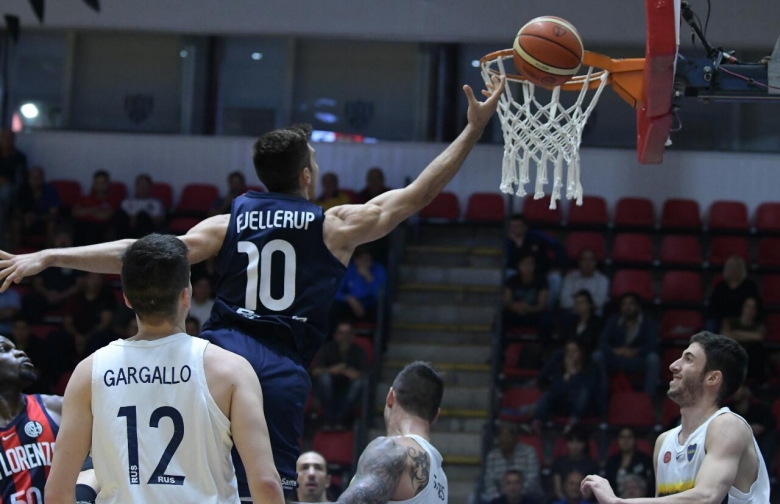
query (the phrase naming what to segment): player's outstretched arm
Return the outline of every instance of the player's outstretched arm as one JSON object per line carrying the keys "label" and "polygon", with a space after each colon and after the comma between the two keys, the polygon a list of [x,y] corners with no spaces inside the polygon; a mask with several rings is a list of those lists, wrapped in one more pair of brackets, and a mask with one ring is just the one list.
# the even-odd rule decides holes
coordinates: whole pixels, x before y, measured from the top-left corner
{"label": "player's outstretched arm", "polygon": [[82,463],[90,452],[93,420],[91,409],[91,388],[92,358],[88,357],[77,366],[67,386],[63,402],[62,421],[57,438],[57,444],[51,469],[45,488],[45,504],[76,504],[75,489]]}
{"label": "player's outstretched arm", "polygon": [[230,367],[236,379],[230,406],[231,431],[235,445],[245,466],[252,501],[256,504],[284,504],[284,497],[280,477],[274,464],[268,430],[264,414],[262,389],[254,370],[243,357],[235,356]]}
{"label": "player's outstretched arm", "polygon": [[[373,241],[386,235],[403,221],[429,204],[442,190],[458,172],[496,110],[505,85],[505,79],[494,77],[492,83],[482,93],[487,99],[483,102],[477,101],[471,88],[467,85],[463,88],[469,102],[468,113],[468,124],[462,133],[450,146],[428,165],[415,181],[405,188],[390,191],[376,197],[364,205],[347,205],[335,207],[326,213],[326,242],[341,260],[344,250],[349,256],[357,245]],[[329,226],[335,226],[334,233],[329,230]]]}
{"label": "player's outstretched arm", "polygon": [[696,477],[694,488],[683,492],[662,497],[630,499],[620,499],[616,497],[608,482],[603,478],[593,475],[585,477],[581,486],[583,490],[587,488],[593,491],[600,504],[718,504],[722,503],[737,476],[740,461],[748,446],[752,444],[752,433],[747,425],[734,415],[724,414],[713,420],[708,427],[705,443],[707,452]]}
{"label": "player's outstretched arm", "polygon": [[354,479],[338,500],[338,504],[385,504],[390,501],[397,488],[401,478],[405,471],[407,458],[406,449],[392,438],[380,437],[370,443],[360,457]]}
{"label": "player's outstretched arm", "polygon": [[[35,275],[50,267],[58,267],[105,274],[119,274],[121,270],[121,254],[136,240],[124,239],[111,242],[87,246],[49,249],[29,254],[14,255],[0,250],[0,292],[3,292],[14,283],[19,283],[23,278]],[[186,235],[179,237],[189,248],[188,254],[191,265],[201,262],[217,254],[224,240],[230,216],[220,215],[205,220],[193,227]]]}

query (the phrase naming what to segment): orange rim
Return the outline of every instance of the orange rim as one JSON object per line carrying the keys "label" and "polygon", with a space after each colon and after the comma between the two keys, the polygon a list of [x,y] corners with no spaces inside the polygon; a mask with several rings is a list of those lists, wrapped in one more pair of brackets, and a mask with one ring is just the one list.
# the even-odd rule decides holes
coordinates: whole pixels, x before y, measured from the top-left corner
{"label": "orange rim", "polygon": [[[607,81],[621,98],[635,108],[641,106],[643,83],[643,75],[645,64],[645,58],[613,59],[605,55],[585,50],[582,60],[583,65],[602,70],[592,72],[589,79],[586,75],[576,76],[560,86],[562,91],[573,92],[581,91],[586,80],[589,89],[594,89],[599,87],[601,83],[601,78],[605,70],[609,72]],[[505,49],[488,54],[479,61],[484,68],[489,62],[501,58],[511,58],[514,54],[514,49]],[[507,79],[518,82],[524,82],[528,79],[516,74],[506,74]],[[497,70],[488,68],[489,72],[496,75],[501,75]]]}

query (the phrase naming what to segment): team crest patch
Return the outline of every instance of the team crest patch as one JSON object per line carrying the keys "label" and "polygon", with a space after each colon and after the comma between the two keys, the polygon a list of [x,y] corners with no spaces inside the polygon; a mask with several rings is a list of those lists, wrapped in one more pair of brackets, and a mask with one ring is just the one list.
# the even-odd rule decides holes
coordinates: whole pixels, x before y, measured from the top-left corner
{"label": "team crest patch", "polygon": [[36,421],[30,421],[24,426],[24,431],[26,435],[32,438],[36,438],[43,433],[43,428],[42,424]]}
{"label": "team crest patch", "polygon": [[664,455],[663,461],[664,463],[668,463],[671,461],[672,455],[670,451],[667,451]]}
{"label": "team crest patch", "polygon": [[688,446],[687,451],[687,458],[690,463],[694,457],[696,452],[697,447],[696,443]]}

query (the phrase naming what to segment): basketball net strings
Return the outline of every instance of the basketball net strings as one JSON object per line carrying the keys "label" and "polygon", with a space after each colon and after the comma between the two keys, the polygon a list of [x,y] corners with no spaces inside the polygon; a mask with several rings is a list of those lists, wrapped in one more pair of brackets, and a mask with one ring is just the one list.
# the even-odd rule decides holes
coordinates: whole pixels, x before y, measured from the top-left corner
{"label": "basketball net strings", "polygon": [[[589,67],[587,74],[582,77],[583,85],[574,104],[566,109],[560,103],[560,87],[553,88],[551,102],[543,106],[534,96],[535,87],[531,82],[522,81],[522,96],[519,101],[515,99],[511,88],[508,84],[499,102],[498,111],[503,133],[504,149],[500,190],[508,194],[514,193],[521,197],[526,196],[525,184],[530,183],[530,164],[533,159],[536,165],[536,178],[534,190],[534,200],[544,197],[544,186],[549,183],[547,172],[548,162],[553,164],[553,185],[551,195],[550,208],[555,209],[563,187],[563,167],[565,162],[567,168],[566,179],[566,199],[575,199],[578,205],[582,204],[582,187],[580,181],[580,162],[579,149],[584,128],[588,118],[608,81],[608,71],[593,76],[593,68]],[[489,66],[495,62],[501,75],[506,75],[503,59],[512,58],[508,56],[486,62],[482,67],[482,76],[486,83],[491,82],[490,77],[497,70],[491,70]],[[587,97],[590,81],[600,81],[587,107],[583,111],[583,104]]]}

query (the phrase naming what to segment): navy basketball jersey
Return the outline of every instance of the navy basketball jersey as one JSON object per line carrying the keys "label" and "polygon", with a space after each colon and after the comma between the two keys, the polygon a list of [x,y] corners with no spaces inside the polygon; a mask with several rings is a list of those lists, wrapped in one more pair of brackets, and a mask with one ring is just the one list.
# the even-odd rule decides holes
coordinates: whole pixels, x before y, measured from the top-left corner
{"label": "navy basketball jersey", "polygon": [[206,329],[236,328],[263,342],[294,350],[306,366],[325,340],[328,327],[328,315],[346,269],[327,248],[323,239],[324,212],[321,208],[302,198],[274,193],[268,194],[250,191],[234,200],[228,230],[222,247],[217,257],[216,268],[220,278],[216,286],[216,301]]}
{"label": "navy basketball jersey", "polygon": [[49,415],[39,395],[26,395],[26,408],[8,425],[0,429],[0,440],[2,444],[2,453],[0,453],[0,489],[3,503],[22,502],[29,504],[44,504],[44,490],[53,457],[58,426]]}

